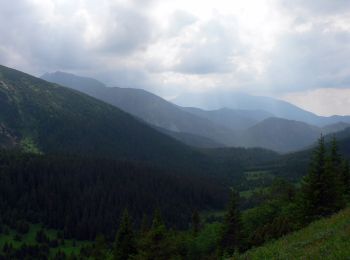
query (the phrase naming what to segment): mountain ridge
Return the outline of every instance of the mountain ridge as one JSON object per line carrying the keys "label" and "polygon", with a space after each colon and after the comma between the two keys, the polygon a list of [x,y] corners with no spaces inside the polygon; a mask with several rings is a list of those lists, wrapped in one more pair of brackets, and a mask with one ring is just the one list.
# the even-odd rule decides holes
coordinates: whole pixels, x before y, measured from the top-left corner
{"label": "mountain ridge", "polygon": [[[139,160],[181,168],[181,162],[193,168],[200,167],[206,159],[193,149],[155,130],[146,124],[117,108],[77,91],[57,85],[4,66],[0,66],[0,119],[1,131],[0,140],[11,132],[18,145],[32,152],[81,154],[124,159]],[[7,138],[1,145],[6,144]],[[198,164],[192,167],[191,164]]]}

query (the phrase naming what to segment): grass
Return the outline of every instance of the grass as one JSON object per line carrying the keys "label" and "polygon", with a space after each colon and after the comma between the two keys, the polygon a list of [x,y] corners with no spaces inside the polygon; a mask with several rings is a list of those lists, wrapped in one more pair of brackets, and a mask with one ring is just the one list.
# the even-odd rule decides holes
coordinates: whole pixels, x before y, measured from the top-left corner
{"label": "grass", "polygon": [[249,171],[245,172],[246,179],[248,180],[252,180],[269,179],[273,179],[275,177],[274,175],[269,172],[271,171],[265,170],[258,170],[256,171]]}
{"label": "grass", "polygon": [[265,245],[248,251],[244,254],[238,257],[238,259],[287,259],[341,259],[350,259],[350,208],[348,208],[331,217],[314,222],[307,227],[299,231],[295,232],[280,239],[269,243]]}
{"label": "grass", "polygon": [[[19,248],[22,244],[33,245],[37,245],[36,238],[37,231],[42,230],[42,226],[38,224],[34,224],[30,226],[29,232],[23,235],[19,235],[21,239],[18,241],[14,238],[18,234],[15,230],[9,229],[9,233],[0,233],[0,249],[2,249],[5,243],[11,244],[15,248]],[[50,255],[54,255],[59,250],[64,252],[68,255],[75,254],[77,255],[80,251],[81,247],[89,244],[91,242],[85,241],[64,240],[64,244],[62,244],[55,248],[50,248]],[[57,235],[57,231],[50,229],[44,229],[45,233],[51,240],[56,239]]]}
{"label": "grass", "polygon": [[268,193],[269,187],[258,187],[256,188],[242,191],[238,194],[240,194],[240,197],[248,199],[253,195],[256,193]]}

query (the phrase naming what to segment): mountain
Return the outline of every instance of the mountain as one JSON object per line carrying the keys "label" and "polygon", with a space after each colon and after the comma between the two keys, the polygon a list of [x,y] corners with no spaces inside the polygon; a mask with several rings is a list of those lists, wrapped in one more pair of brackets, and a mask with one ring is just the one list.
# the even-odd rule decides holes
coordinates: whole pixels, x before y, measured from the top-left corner
{"label": "mountain", "polygon": [[288,152],[301,149],[314,143],[321,134],[321,129],[317,127],[301,122],[279,118],[269,118],[243,131],[239,139],[242,145],[248,147],[260,147],[281,152]]}
{"label": "mountain", "polygon": [[[236,146],[251,147],[260,147],[280,152],[287,152],[299,150],[313,144],[322,132],[329,133],[343,129],[347,123],[338,123],[326,124],[324,128],[305,123],[309,121],[318,123],[340,119],[337,117],[325,118],[312,114],[286,102],[270,98],[253,96],[243,94],[227,95],[220,100],[214,95],[207,100],[215,110],[208,110],[192,107],[180,107],[144,90],[127,88],[107,87],[102,83],[94,79],[82,77],[61,72],[43,74],[43,79],[80,91],[119,108],[139,118],[164,133],[188,145],[203,148],[211,148]],[[193,97],[194,102],[198,102],[200,95]],[[227,108],[219,108],[220,104],[226,104]],[[298,118],[296,119],[284,119],[286,118]]]}
{"label": "mountain", "polygon": [[350,127],[350,123],[338,122],[338,123],[327,125],[323,127],[322,126],[322,130],[323,134],[326,134],[338,132],[345,130],[345,129]]}
{"label": "mountain", "polygon": [[233,130],[243,130],[250,127],[263,120],[270,117],[274,116],[273,114],[260,110],[248,110],[234,109],[224,108],[213,110],[204,110],[199,108],[191,107],[185,107],[184,110],[200,117],[205,118],[211,121],[224,126]]}
{"label": "mountain", "polygon": [[[265,161],[261,163],[256,167],[258,168],[266,170],[277,176],[279,176],[290,180],[299,182],[301,178],[307,174],[308,168],[313,155],[313,150],[317,143],[317,139],[306,149],[295,152],[284,154],[274,158],[272,157],[270,161]],[[350,160],[350,127],[344,130],[333,134],[329,134],[325,136],[325,141],[328,146],[330,146],[331,141],[335,135],[339,150],[340,153],[345,159]]]}
{"label": "mountain", "polygon": [[114,87],[107,87],[102,83],[94,79],[84,77],[80,77],[75,75],[62,72],[57,72],[53,73],[45,73],[41,79],[74,89],[89,95],[119,108],[137,117],[154,126],[168,130],[172,132],[177,132],[181,135],[192,134],[192,135],[205,137],[211,139],[217,143],[221,143],[225,145],[233,145],[235,138],[233,132],[224,126],[217,124],[205,118],[199,117],[185,111],[181,108],[151,93],[141,89],[124,88]]}
{"label": "mountain", "polygon": [[89,155],[113,158],[121,158],[146,161],[161,165],[178,168],[195,169],[205,168],[207,159],[189,147],[155,130],[151,127],[121,110],[82,93],[43,80],[4,66],[0,66],[0,136],[1,146],[20,147],[25,150],[40,153],[55,153]]}
{"label": "mountain", "polygon": [[225,107],[233,109],[254,110],[262,110],[270,113],[277,117],[293,120],[300,121],[319,126],[323,126],[330,124],[337,123],[341,121],[350,123],[350,116],[335,116],[325,117],[314,114],[298,107],[287,102],[269,97],[257,96],[233,92],[224,92],[222,93],[214,92],[202,93],[188,94],[180,95],[171,101],[178,105],[188,107],[197,107],[211,110],[218,109]]}
{"label": "mountain", "polygon": [[197,148],[214,148],[225,147],[226,145],[217,142],[209,138],[201,136],[188,133],[178,132],[173,131],[169,130],[163,128],[155,127],[157,130],[172,137],[177,140],[187,145]]}

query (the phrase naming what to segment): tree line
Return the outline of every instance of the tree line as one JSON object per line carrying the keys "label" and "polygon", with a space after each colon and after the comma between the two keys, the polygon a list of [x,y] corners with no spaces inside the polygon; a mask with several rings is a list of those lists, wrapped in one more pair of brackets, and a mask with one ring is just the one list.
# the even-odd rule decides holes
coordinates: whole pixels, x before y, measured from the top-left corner
{"label": "tree line", "polygon": [[[120,219],[108,223],[104,219],[100,219],[102,225],[110,231],[96,228],[95,232],[84,236],[90,239],[95,239],[93,243],[83,247],[78,255],[68,255],[60,251],[55,255],[56,259],[83,259],[87,258],[96,259],[220,259],[237,255],[251,248],[299,229],[320,218],[330,216],[345,207],[350,198],[350,177],[349,164],[340,154],[334,137],[330,145],[326,145],[323,136],[321,136],[310,163],[308,173],[302,180],[299,187],[292,184],[282,179],[276,178],[265,193],[260,205],[241,212],[242,200],[235,189],[231,189],[228,206],[220,222],[209,224],[199,212],[211,205],[220,202],[225,201],[224,197],[212,197],[202,194],[199,200],[191,199],[192,203],[184,208],[175,201],[173,209],[168,206],[172,203],[171,195],[180,196],[173,199],[179,200],[181,196],[172,192],[180,192],[170,185],[164,188],[168,191],[160,190],[156,195],[163,196],[165,205],[161,203],[155,203],[156,207],[149,207],[150,197],[145,197],[138,202],[119,205],[118,211],[113,211],[114,216],[119,215]],[[3,255],[22,254],[29,252],[45,253],[47,249],[44,245],[51,242],[41,238],[34,249],[29,246],[15,250],[8,245],[3,250]],[[84,194],[84,189],[78,189],[80,185],[88,189],[92,194],[97,191],[91,187],[82,185],[90,179],[88,172],[87,179],[81,180],[75,185],[70,186],[71,178],[66,185],[74,190],[78,190],[80,194]],[[180,222],[184,209],[186,213],[184,227],[181,231],[178,226],[172,224],[169,214]],[[19,174],[12,170],[10,176],[16,176],[14,180],[28,184],[29,176]],[[72,226],[63,226],[63,236],[79,235]],[[202,190],[195,189],[188,193],[182,191],[187,199]],[[83,211],[74,224],[79,225],[87,213]],[[36,178],[29,181],[37,189],[42,189]],[[144,179],[142,173],[138,172],[137,179],[141,176],[140,181],[145,181],[149,184],[148,176]],[[76,172],[91,168],[92,164],[88,164],[86,169],[80,164]],[[130,164],[122,166],[118,164],[121,170],[127,165],[126,174],[137,170],[130,171]],[[32,215],[21,215],[24,211],[19,211],[15,217],[27,217]],[[100,177],[89,182],[96,184],[98,178],[107,178],[107,182],[112,181],[106,177]],[[6,214],[2,214],[4,223],[10,220]],[[54,176],[50,175],[46,179],[57,181]],[[77,213],[69,208],[66,214]],[[37,220],[45,222],[45,217],[40,216]],[[96,165],[106,167],[100,160]],[[159,183],[159,179],[156,183],[163,185],[168,183],[164,181]],[[25,208],[23,203],[15,209]],[[45,188],[58,189],[54,185]],[[86,223],[95,224],[89,218]],[[7,165],[2,169],[13,169]],[[26,229],[20,224],[18,229]],[[5,186],[9,185],[12,181],[7,181]],[[212,190],[213,194],[221,190]],[[122,197],[123,202],[129,197]],[[11,212],[8,207],[4,212]],[[46,237],[39,233],[39,238]],[[14,195],[10,193],[9,201]],[[49,189],[43,190],[49,194]],[[46,222],[50,225],[55,222]],[[146,169],[142,167],[143,174]],[[146,196],[146,192],[141,195]]]}

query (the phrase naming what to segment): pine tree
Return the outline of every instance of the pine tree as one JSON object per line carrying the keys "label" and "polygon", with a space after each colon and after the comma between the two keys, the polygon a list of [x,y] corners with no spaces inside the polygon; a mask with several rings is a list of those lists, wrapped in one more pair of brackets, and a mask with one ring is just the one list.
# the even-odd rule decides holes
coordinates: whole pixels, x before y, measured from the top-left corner
{"label": "pine tree", "polygon": [[159,209],[156,209],[154,215],[151,228],[143,237],[140,242],[140,246],[141,250],[135,259],[152,260],[157,260],[168,259],[172,257],[174,252],[173,245],[169,239],[168,232],[164,223],[161,216]]}
{"label": "pine tree", "polygon": [[113,259],[118,260],[123,260],[128,259],[133,255],[136,253],[136,248],[134,235],[133,231],[132,222],[127,210],[125,210],[122,215],[120,224],[118,232],[117,231],[115,242],[113,255]]}
{"label": "pine tree", "polygon": [[350,192],[350,172],[349,161],[345,160],[342,161],[341,172],[341,179],[344,189],[344,194],[349,200]]}
{"label": "pine tree", "polygon": [[339,195],[339,183],[336,171],[339,159],[335,140],[332,144],[331,153],[328,158],[326,154],[326,148],[322,134],[318,142],[318,146],[315,150],[313,160],[312,160],[308,174],[303,179],[301,190],[301,197],[299,203],[301,211],[301,215],[303,223],[308,223],[317,218],[330,215],[338,210],[341,204],[341,198]]}
{"label": "pine tree", "polygon": [[198,236],[197,235],[200,229],[200,217],[198,211],[196,209],[193,211],[192,218],[192,232],[194,236]]}
{"label": "pine tree", "polygon": [[92,254],[92,258],[95,259],[99,260],[100,259],[104,259],[106,258],[107,244],[105,237],[101,234],[100,234],[96,236],[96,237]]}
{"label": "pine tree", "polygon": [[233,190],[231,192],[231,196],[229,204],[227,213],[226,214],[219,246],[220,248],[220,255],[224,254],[233,255],[235,251],[239,250],[242,244],[241,225],[241,218],[239,208],[238,206],[239,202],[239,195],[237,191]]}
{"label": "pine tree", "polygon": [[148,219],[146,214],[144,214],[141,221],[140,230],[141,235],[145,235],[149,230],[149,226]]}
{"label": "pine tree", "polygon": [[345,185],[342,179],[343,178],[342,173],[342,160],[341,156],[338,151],[338,147],[337,142],[334,135],[332,139],[331,146],[330,155],[327,161],[326,168],[326,172],[329,176],[330,185],[333,185],[333,189],[330,189],[329,195],[331,199],[330,198],[330,203],[329,208],[332,213],[337,211],[345,206],[344,194],[345,192]]}

